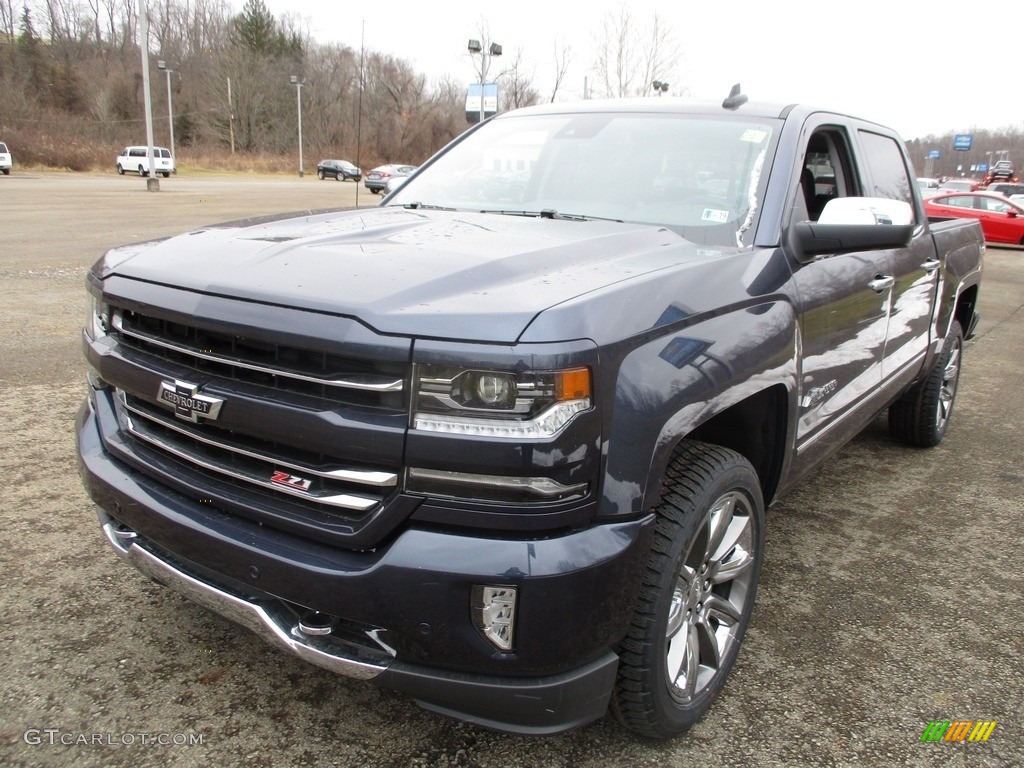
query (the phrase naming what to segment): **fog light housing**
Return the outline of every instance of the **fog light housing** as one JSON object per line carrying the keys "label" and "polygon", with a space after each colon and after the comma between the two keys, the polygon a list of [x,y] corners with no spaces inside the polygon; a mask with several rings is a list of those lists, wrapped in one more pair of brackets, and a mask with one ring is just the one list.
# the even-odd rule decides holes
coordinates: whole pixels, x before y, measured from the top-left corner
{"label": "fog light housing", "polygon": [[472,608],[477,628],[486,640],[499,650],[506,652],[513,650],[515,618],[516,614],[517,588],[512,586],[492,585],[475,585],[473,589]]}

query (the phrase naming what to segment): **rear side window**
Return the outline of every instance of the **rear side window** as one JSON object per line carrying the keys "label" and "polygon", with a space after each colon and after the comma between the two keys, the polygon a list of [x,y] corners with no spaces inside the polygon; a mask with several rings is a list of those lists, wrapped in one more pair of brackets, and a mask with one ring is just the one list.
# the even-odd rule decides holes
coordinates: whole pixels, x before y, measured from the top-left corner
{"label": "rear side window", "polygon": [[5,155],[9,151],[6,144],[2,142],[0,142],[0,153],[4,153]]}
{"label": "rear side window", "polygon": [[903,154],[897,141],[890,137],[866,131],[860,131],[860,139],[865,152],[865,161],[870,175],[872,187],[870,196],[899,200],[913,204],[910,186],[911,175],[908,171]]}

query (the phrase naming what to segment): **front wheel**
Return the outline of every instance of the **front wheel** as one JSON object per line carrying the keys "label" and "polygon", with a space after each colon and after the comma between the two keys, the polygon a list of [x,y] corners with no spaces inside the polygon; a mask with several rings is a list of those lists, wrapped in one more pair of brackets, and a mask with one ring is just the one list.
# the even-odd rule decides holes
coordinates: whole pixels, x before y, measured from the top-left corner
{"label": "front wheel", "polygon": [[720,693],[736,659],[752,611],[762,557],[764,534],[764,507],[758,475],[749,462],[738,453],[718,446],[686,441],[677,448],[666,475],[662,500],[658,508],[655,536],[632,622],[620,649],[620,664],[611,706],[617,718],[629,729],[648,737],[667,738],[687,730],[702,717]]}
{"label": "front wheel", "polygon": [[341,182],[345,181],[346,178],[344,174],[339,172],[334,177],[336,181]]}
{"label": "front wheel", "polygon": [[117,164],[117,165],[116,169],[119,175],[124,175],[125,171],[121,164]]}
{"label": "front wheel", "polygon": [[320,180],[324,180],[325,176],[324,172],[322,171],[317,171],[317,178]]}
{"label": "front wheel", "polygon": [[903,395],[889,408],[889,430],[891,436],[917,447],[933,447],[943,439],[950,422],[958,386],[963,348],[963,331],[958,321],[954,320],[944,342],[943,348],[928,376]]}

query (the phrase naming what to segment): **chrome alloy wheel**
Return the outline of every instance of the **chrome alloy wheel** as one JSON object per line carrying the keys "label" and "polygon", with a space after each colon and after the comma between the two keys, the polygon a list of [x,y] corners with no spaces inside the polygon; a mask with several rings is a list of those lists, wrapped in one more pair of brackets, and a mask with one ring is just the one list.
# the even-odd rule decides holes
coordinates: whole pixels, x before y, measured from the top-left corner
{"label": "chrome alloy wheel", "polygon": [[959,337],[956,337],[942,372],[942,379],[936,406],[936,422],[940,430],[944,432],[951,414],[958,384],[960,370],[962,347]]}
{"label": "chrome alloy wheel", "polygon": [[753,511],[747,496],[732,490],[718,498],[711,506],[682,562],[670,604],[666,635],[667,684],[672,697],[682,703],[689,701],[708,686],[742,634],[741,622],[748,592],[754,580],[754,535]]}

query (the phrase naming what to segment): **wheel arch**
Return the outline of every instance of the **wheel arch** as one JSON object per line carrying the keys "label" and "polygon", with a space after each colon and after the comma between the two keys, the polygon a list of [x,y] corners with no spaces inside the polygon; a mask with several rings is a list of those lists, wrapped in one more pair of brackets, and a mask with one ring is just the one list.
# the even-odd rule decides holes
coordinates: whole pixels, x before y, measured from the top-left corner
{"label": "wheel arch", "polygon": [[662,434],[648,478],[644,507],[650,509],[658,504],[662,489],[662,480],[678,447],[684,440],[700,442],[731,449],[748,460],[758,475],[764,502],[768,506],[778,490],[785,463],[791,394],[784,384],[779,383],[761,390],[725,408],[687,431],[675,433],[668,431]]}
{"label": "wheel arch", "polygon": [[979,286],[977,283],[968,286],[958,295],[952,317],[957,320],[963,330],[965,340],[974,335],[978,319],[977,306],[978,308]]}

